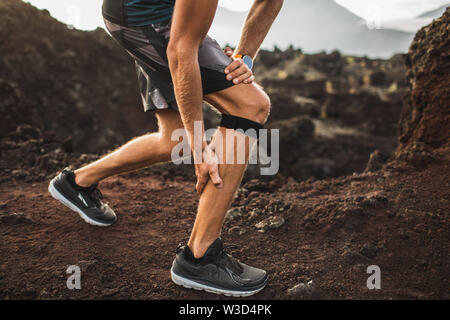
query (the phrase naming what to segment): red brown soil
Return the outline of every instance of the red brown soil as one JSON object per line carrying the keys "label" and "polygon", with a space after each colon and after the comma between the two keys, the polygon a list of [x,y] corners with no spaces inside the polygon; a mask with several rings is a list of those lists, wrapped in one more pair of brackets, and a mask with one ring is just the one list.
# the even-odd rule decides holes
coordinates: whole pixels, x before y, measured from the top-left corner
{"label": "red brown soil", "polygon": [[[448,58],[450,9],[442,17],[418,33],[407,57],[409,86],[400,123],[400,145],[387,163],[374,153],[366,172],[331,179],[298,181],[280,175],[271,181],[250,180],[241,187],[233,204],[242,214],[224,223],[223,236],[225,243],[240,245],[232,254],[249,264],[265,268],[271,277],[267,288],[251,298],[264,299],[450,299],[450,194],[449,175],[450,154],[448,122]],[[192,168],[164,165],[105,180],[100,186],[107,200],[120,216],[118,222],[110,228],[100,228],[87,225],[74,213],[51,198],[47,191],[48,179],[64,164],[80,165],[95,159],[95,155],[78,155],[65,153],[64,142],[33,127],[22,126],[0,142],[0,299],[102,299],[206,299],[222,297],[177,287],[170,280],[169,271],[178,243],[186,241],[193,223],[198,199],[195,194]],[[68,290],[66,269],[69,265],[79,265],[82,272],[82,290]],[[366,268],[377,264],[381,270],[381,290],[368,290]],[[278,228],[259,233],[254,225],[271,217],[283,217],[286,223]],[[289,294],[288,289],[313,279],[315,289]]]}
{"label": "red brown soil", "polygon": [[[449,180],[442,172],[449,172],[448,149],[445,159],[420,171],[411,166],[393,166],[382,171],[308,183],[281,180],[272,185],[253,181],[243,186],[251,192],[249,197],[238,197],[233,205],[245,207],[243,216],[226,223],[223,234],[225,243],[239,245],[241,249],[232,251],[234,255],[247,263],[267,269],[271,280],[266,289],[254,297],[258,299],[283,299],[304,297],[287,295],[287,290],[297,284],[313,279],[317,290],[308,298],[331,299],[450,298],[449,263]],[[209,299],[217,296],[178,287],[171,282],[169,272],[177,244],[186,241],[193,223],[197,199],[193,193],[194,181],[183,177],[164,177],[148,169],[135,173],[110,179],[100,184],[104,194],[119,216],[118,222],[110,228],[99,228],[88,225],[74,213],[53,200],[46,191],[47,182],[32,183],[8,182],[0,185],[0,202],[4,203],[0,233],[2,245],[0,249],[0,298],[38,299],[71,298],[94,299],[106,298],[161,299]],[[270,215],[272,205],[287,221],[281,228],[264,233],[256,232],[254,225]],[[70,265],[79,265],[82,271],[82,290],[67,290],[65,269]],[[382,290],[368,290],[366,268],[370,265],[379,265],[382,273]],[[366,244],[376,247],[377,255],[371,259],[359,253]],[[228,230],[235,226],[246,232],[242,235],[230,234]],[[255,207],[262,211],[252,220],[248,215]],[[16,217],[5,212],[24,214]]]}

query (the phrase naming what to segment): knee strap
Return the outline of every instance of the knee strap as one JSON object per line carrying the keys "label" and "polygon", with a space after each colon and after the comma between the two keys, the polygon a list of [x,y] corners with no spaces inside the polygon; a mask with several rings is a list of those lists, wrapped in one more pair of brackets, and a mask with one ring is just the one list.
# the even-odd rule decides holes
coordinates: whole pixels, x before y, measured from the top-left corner
{"label": "knee strap", "polygon": [[[243,130],[245,134],[254,138],[258,139],[259,137],[259,130],[264,128],[261,124],[248,119],[243,118],[231,115],[223,114],[222,115],[220,126],[226,128],[235,130],[239,129]],[[247,132],[249,129],[254,129],[256,133],[256,137],[254,133],[253,130],[251,130]]]}

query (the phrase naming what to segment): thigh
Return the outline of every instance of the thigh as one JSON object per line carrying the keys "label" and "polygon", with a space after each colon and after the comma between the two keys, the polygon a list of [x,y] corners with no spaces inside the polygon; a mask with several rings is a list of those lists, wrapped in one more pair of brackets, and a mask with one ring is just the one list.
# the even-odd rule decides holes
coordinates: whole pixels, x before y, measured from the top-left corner
{"label": "thigh", "polygon": [[[238,115],[242,117],[249,118],[254,115],[253,105],[258,106],[271,103],[268,96],[258,84],[252,83],[254,84],[243,84],[235,85],[226,89],[205,95],[204,100],[213,106],[220,112],[226,114]],[[174,130],[184,127],[179,111],[170,109],[162,109],[155,111],[158,122],[159,132],[166,136],[170,136]]]}
{"label": "thigh", "polygon": [[158,122],[159,131],[164,138],[170,139],[172,134],[174,130],[180,129],[184,129],[181,117],[178,111],[170,109],[164,109],[160,110],[156,110],[155,112]]}
{"label": "thigh", "polygon": [[245,84],[241,83],[220,91],[205,95],[203,99],[221,112],[221,113],[235,115],[247,118],[254,116],[254,107],[270,104],[270,101],[267,95],[263,90],[262,87],[255,83],[251,84]]}

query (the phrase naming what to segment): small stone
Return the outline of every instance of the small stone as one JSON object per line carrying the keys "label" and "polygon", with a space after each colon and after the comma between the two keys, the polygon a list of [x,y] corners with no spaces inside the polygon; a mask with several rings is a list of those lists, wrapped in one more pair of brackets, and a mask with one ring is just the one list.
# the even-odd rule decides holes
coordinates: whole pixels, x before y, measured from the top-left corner
{"label": "small stone", "polygon": [[288,295],[292,297],[299,298],[305,298],[309,297],[316,291],[315,289],[315,285],[312,279],[306,283],[302,283],[298,284],[291,288],[287,290]]}
{"label": "small stone", "polygon": [[360,251],[361,254],[369,258],[374,258],[376,255],[378,251],[378,248],[374,245],[369,243],[365,243],[367,244],[364,244]]}
{"label": "small stone", "polygon": [[0,210],[3,209],[5,209],[7,207],[7,203],[3,202],[0,202]]}
{"label": "small stone", "polygon": [[245,188],[239,188],[238,191],[238,195],[243,197],[247,197],[249,193],[249,191]]}
{"label": "small stone", "polygon": [[258,209],[253,209],[249,214],[249,218],[250,220],[254,219],[260,215],[261,211]]}
{"label": "small stone", "polygon": [[256,224],[255,226],[258,230],[258,231],[263,233],[271,229],[276,229],[281,227],[285,223],[285,219],[283,217],[279,216],[272,216]]}
{"label": "small stone", "polygon": [[[250,192],[247,198],[249,199],[247,200],[250,200],[259,196],[259,192],[255,191],[251,191],[253,192]],[[246,190],[248,191],[247,188]]]}
{"label": "small stone", "polygon": [[12,174],[14,178],[18,179],[22,179],[26,177],[26,173],[24,171],[16,169],[17,170],[14,170],[10,173]]}
{"label": "small stone", "polygon": [[226,220],[233,220],[238,217],[241,217],[242,215],[243,208],[241,207],[236,207],[229,209],[226,214]]}
{"label": "small stone", "polygon": [[228,230],[228,232],[230,235],[234,235],[239,236],[244,234],[245,232],[245,230],[238,226],[234,226]]}

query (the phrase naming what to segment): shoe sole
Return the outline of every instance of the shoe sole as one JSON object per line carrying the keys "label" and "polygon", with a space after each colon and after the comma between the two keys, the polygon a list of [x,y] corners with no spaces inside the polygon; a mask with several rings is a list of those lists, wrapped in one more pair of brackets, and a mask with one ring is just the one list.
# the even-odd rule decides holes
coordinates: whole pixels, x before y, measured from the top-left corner
{"label": "shoe sole", "polygon": [[171,278],[174,283],[180,286],[190,289],[209,292],[209,293],[220,294],[227,296],[236,297],[247,297],[255,294],[261,291],[266,286],[266,282],[261,288],[251,291],[235,291],[224,289],[220,289],[196,282],[178,275],[171,269]]}
{"label": "shoe sole", "polygon": [[48,190],[53,198],[57,200],[72,210],[78,213],[81,218],[87,223],[91,225],[103,227],[111,226],[111,224],[106,224],[98,222],[92,219],[88,216],[81,210],[75,205],[72,203],[57,190],[54,185],[54,180],[52,179],[49,185]]}

